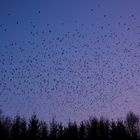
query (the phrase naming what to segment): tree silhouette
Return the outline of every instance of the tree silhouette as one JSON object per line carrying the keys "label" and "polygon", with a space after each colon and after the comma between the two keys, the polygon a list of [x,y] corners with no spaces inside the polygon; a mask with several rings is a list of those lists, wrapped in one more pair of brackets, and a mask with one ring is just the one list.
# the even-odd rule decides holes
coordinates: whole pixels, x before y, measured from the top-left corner
{"label": "tree silhouette", "polygon": [[23,117],[20,121],[20,140],[26,140],[27,138],[27,123],[25,119]]}
{"label": "tree silhouette", "polygon": [[81,140],[85,140],[86,138],[86,127],[83,121],[82,121],[79,128],[79,139]]}
{"label": "tree silhouette", "polygon": [[109,139],[109,126],[110,128],[109,124],[110,125],[108,120],[107,120],[103,118],[101,118],[99,122],[98,130],[97,134],[98,132],[99,139],[104,139],[105,140]]}
{"label": "tree silhouette", "polygon": [[98,134],[98,123],[99,125],[98,119],[94,117],[92,118],[90,117],[89,121],[87,123],[87,137],[89,140],[94,139],[99,139]]}
{"label": "tree silhouette", "polygon": [[[10,118],[8,117],[4,117],[4,115],[1,121],[2,131],[1,133],[0,131],[0,135],[3,135],[3,139],[6,140],[10,139],[11,137],[11,132],[12,122]],[[3,133],[2,134],[2,132],[3,132]]]}
{"label": "tree silhouette", "polygon": [[60,124],[59,122],[58,127],[58,139],[63,140],[64,138],[64,128],[61,122]]}
{"label": "tree silhouette", "polygon": [[20,139],[20,127],[21,129],[20,122],[20,118],[21,120],[20,116],[16,116],[13,122],[11,130],[11,138],[12,140],[16,140]]}
{"label": "tree silhouette", "polygon": [[53,117],[52,121],[50,123],[50,133],[49,138],[52,140],[57,138],[58,132],[58,124],[56,120],[55,121],[55,117]]}
{"label": "tree silhouette", "polygon": [[127,136],[126,128],[124,124],[123,120],[118,120],[116,124],[116,128],[117,136],[116,136],[119,140],[121,138],[125,140],[128,139],[128,134]]}
{"label": "tree silhouette", "polygon": [[6,139],[6,134],[4,126],[3,121],[4,118],[3,118],[1,110],[0,111],[0,139]]}
{"label": "tree silhouette", "polygon": [[69,121],[67,125],[63,126],[63,124],[58,122],[53,118],[49,126],[46,122],[42,121],[39,121],[39,120],[35,114],[32,115],[30,120],[28,121],[27,121],[23,118],[22,118],[18,115],[13,119],[6,117],[1,113],[0,114],[0,140],[98,140],[102,139],[107,140],[121,140],[119,139],[126,140],[140,140],[140,136],[139,125],[140,127],[139,121],[139,117],[132,112],[129,112],[127,115],[125,120],[121,120],[119,119],[116,121],[112,120],[112,121],[102,118],[98,119],[94,117],[90,117],[89,120],[83,122],[83,120],[79,125],[75,122],[71,122]]}
{"label": "tree silhouette", "polygon": [[42,121],[41,123],[40,121],[40,139],[43,140],[47,140],[48,138],[49,133],[48,130],[48,124],[47,126],[46,122]]}
{"label": "tree silhouette", "polygon": [[126,123],[128,132],[130,135],[132,139],[136,139],[138,137],[139,129],[139,119],[138,115],[137,115],[130,111],[127,115],[126,118]]}
{"label": "tree silhouette", "polygon": [[39,136],[40,132],[39,133],[40,127],[39,120],[38,119],[36,115],[37,114],[33,114],[30,120],[29,124],[29,128],[28,133],[29,131],[28,136],[28,138],[31,140],[39,140]]}
{"label": "tree silhouette", "polygon": [[68,126],[69,127],[65,128],[65,138],[69,140],[73,139],[74,140],[78,139],[78,128],[76,122],[73,122],[73,123],[69,121]]}

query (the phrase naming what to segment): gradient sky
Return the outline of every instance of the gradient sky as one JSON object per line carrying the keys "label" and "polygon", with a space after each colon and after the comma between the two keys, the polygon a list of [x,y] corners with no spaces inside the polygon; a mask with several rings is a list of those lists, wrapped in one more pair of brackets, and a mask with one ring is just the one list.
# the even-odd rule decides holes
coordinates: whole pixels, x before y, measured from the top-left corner
{"label": "gradient sky", "polygon": [[48,121],[52,116],[56,116],[57,120],[64,122],[68,121],[69,119],[79,121],[86,119],[93,114],[98,117],[102,115],[109,118],[114,118],[123,117],[130,110],[140,114],[140,27],[140,0],[51,0],[0,0],[0,107],[6,115],[13,116],[18,113],[28,118],[35,111],[40,119]]}

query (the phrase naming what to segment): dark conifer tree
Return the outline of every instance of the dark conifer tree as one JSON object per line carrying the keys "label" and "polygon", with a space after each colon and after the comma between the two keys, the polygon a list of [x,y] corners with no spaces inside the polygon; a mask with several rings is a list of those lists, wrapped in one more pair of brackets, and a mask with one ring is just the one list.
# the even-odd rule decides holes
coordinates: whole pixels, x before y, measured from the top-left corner
{"label": "dark conifer tree", "polygon": [[76,122],[73,123],[69,121],[68,125],[63,127],[62,123],[58,123],[54,117],[50,123],[50,127],[45,123],[47,122],[39,121],[36,115],[34,113],[28,123],[25,119],[20,117],[21,116],[17,116],[13,119],[4,116],[4,115],[0,114],[0,140],[97,140],[101,139],[108,140],[120,140],[118,139],[127,140],[140,140],[139,134],[140,136],[139,125],[140,127],[139,121],[139,117],[132,112],[129,112],[126,117],[126,120],[109,121],[109,120],[103,118],[99,119],[95,118],[96,117],[91,118],[87,121],[81,122],[78,126]]}
{"label": "dark conifer tree", "polygon": [[5,137],[7,140],[11,138],[11,129],[13,120],[12,122],[11,118],[7,117],[4,117],[3,121],[3,125],[5,134]]}
{"label": "dark conifer tree", "polygon": [[0,112],[0,139],[5,140],[6,138],[6,132],[4,124],[4,118],[1,111]]}
{"label": "dark conifer tree", "polygon": [[39,121],[36,115],[34,114],[33,114],[30,120],[29,125],[29,126],[28,130],[29,128],[28,132],[28,136],[29,140],[39,140],[39,138],[40,134],[39,136],[40,132],[39,133],[40,128]]}
{"label": "dark conifer tree", "polygon": [[61,122],[60,124],[59,122],[58,127],[58,139],[60,140],[64,140],[64,128]]}
{"label": "dark conifer tree", "polygon": [[99,139],[98,131],[99,125],[99,123],[97,118],[93,117],[92,119],[91,117],[87,123],[87,137],[89,140],[94,139]]}
{"label": "dark conifer tree", "polygon": [[23,118],[22,117],[20,124],[20,140],[26,140],[27,138],[27,123],[25,119]]}
{"label": "dark conifer tree", "polygon": [[11,139],[14,140],[19,140],[20,138],[20,132],[21,126],[20,122],[21,124],[21,119],[19,115],[17,115],[13,121],[11,129]]}
{"label": "dark conifer tree", "polygon": [[55,121],[55,117],[53,117],[52,121],[50,123],[50,133],[49,138],[52,140],[57,139],[58,133],[58,124],[56,120]]}
{"label": "dark conifer tree", "polygon": [[43,140],[47,140],[48,138],[49,133],[48,130],[48,124],[47,126],[46,122],[42,122],[44,121],[40,122],[40,139]]}
{"label": "dark conifer tree", "polygon": [[86,127],[84,123],[85,122],[81,122],[79,128],[79,139],[81,140],[85,140],[86,138]]}
{"label": "dark conifer tree", "polygon": [[123,120],[118,120],[117,122],[113,121],[111,122],[110,127],[111,127],[110,134],[111,139],[114,140],[122,139],[127,140],[129,138],[124,124]]}
{"label": "dark conifer tree", "polygon": [[67,139],[69,140],[74,139],[72,140],[77,140],[78,138],[78,127],[76,123],[77,122],[73,122],[73,123],[69,121],[68,126],[65,130],[66,131],[65,134]]}
{"label": "dark conifer tree", "polygon": [[104,139],[105,140],[109,139],[109,132],[110,126],[109,121],[103,118],[101,118],[98,125],[100,125],[98,127],[98,131],[97,131],[99,138],[100,139]]}
{"label": "dark conifer tree", "polygon": [[138,137],[139,133],[139,116],[130,111],[127,115],[126,118],[126,125],[128,132],[131,137],[131,139],[136,139]]}

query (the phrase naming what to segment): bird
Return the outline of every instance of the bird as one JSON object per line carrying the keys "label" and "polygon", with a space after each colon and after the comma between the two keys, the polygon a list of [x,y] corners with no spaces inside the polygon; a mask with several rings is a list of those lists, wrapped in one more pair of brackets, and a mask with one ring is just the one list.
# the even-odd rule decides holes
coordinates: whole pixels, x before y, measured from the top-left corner
{"label": "bird", "polygon": [[[114,102],[123,96],[123,92],[127,93],[127,90],[132,90],[136,85],[139,87],[137,76],[140,74],[139,53],[140,40],[138,36],[131,41],[128,36],[135,35],[136,31],[139,27],[136,28],[133,23],[135,15],[133,14],[127,18],[129,22],[123,20],[123,16],[111,17],[108,13],[100,15],[95,15],[103,20],[103,22],[96,21],[93,25],[93,21],[86,23],[82,23],[78,20],[72,22],[72,25],[68,25],[69,28],[64,27],[68,24],[65,21],[61,21],[52,27],[51,22],[44,23],[45,27],[40,26],[34,21],[29,21],[29,25],[27,22],[28,29],[26,31],[27,37],[24,41],[18,40],[18,34],[17,36],[17,40],[11,39],[3,45],[7,47],[0,48],[0,96],[8,94],[13,96],[17,99],[20,97],[23,101],[23,106],[34,108],[36,105],[39,109],[44,105],[47,109],[47,105],[56,109],[56,106],[65,109],[66,106],[72,111],[76,112],[81,109],[86,108],[91,108],[96,105],[100,111],[103,107],[105,108],[108,103]],[[0,26],[3,31],[0,30],[0,35],[4,31],[10,34],[9,28],[3,23]],[[14,23],[22,30],[24,26],[20,20],[15,19]],[[88,15],[90,11],[96,13],[96,9],[100,9],[101,4],[97,4],[96,8],[88,9]],[[11,103],[10,96],[5,96],[5,104]],[[127,95],[125,100],[122,101],[125,106],[128,102]],[[39,12],[35,11],[36,14],[43,14],[43,11],[37,10]],[[35,99],[40,101],[35,104]],[[119,20],[115,21],[116,17]],[[139,30],[137,30],[138,34]],[[110,102],[106,101],[110,100]]]}

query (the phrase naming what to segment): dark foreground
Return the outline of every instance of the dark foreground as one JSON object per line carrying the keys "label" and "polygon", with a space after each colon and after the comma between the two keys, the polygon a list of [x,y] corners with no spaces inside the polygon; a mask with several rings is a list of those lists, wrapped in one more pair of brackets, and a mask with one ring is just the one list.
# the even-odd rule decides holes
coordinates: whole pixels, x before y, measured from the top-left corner
{"label": "dark foreground", "polygon": [[23,118],[19,116],[17,116],[13,119],[6,117],[1,113],[0,116],[0,140],[100,140],[98,139],[107,140],[140,140],[140,121],[139,117],[132,112],[129,112],[127,115],[125,120],[110,121],[106,119],[102,118],[98,119],[94,117],[93,117],[86,121],[84,121],[79,124],[75,122],[68,122],[67,126],[65,126],[61,123],[58,122],[54,119],[48,124],[45,122],[38,120],[37,116],[34,114],[29,121],[28,121]]}

